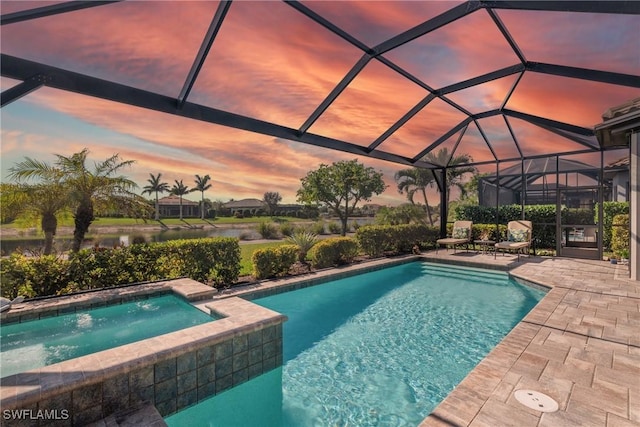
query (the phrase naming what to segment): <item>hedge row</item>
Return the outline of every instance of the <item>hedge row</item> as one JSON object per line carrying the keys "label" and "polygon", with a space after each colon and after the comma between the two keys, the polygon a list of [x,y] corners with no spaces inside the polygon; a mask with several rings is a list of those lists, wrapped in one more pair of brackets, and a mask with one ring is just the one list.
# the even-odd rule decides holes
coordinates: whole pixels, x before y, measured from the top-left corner
{"label": "hedge row", "polygon": [[[533,222],[533,238],[538,248],[556,248],[556,232],[555,228],[556,218],[556,205],[525,205],[524,218]],[[473,205],[462,205],[455,208],[455,219],[469,220],[477,224],[506,224],[510,221],[521,219],[523,208],[519,205],[509,205],[499,206],[497,210],[493,207]],[[603,221],[603,244],[606,249],[611,249],[612,224],[614,216],[618,214],[629,214],[629,206],[628,202],[604,202],[603,207],[604,216]],[[563,207],[561,211],[561,219],[564,224],[586,225],[598,222],[598,206],[594,210],[585,208],[569,208]]]}
{"label": "hedge row", "polygon": [[[628,214],[620,214],[614,216],[612,225],[611,249],[616,255],[627,258],[629,257],[630,241],[630,218]],[[626,252],[625,256],[622,255]]]}
{"label": "hedge row", "polygon": [[[629,202],[603,202],[603,246],[608,249],[612,249],[613,223],[615,215],[629,214]],[[597,214],[598,210],[596,208],[596,221],[597,219]]]}
{"label": "hedge row", "polygon": [[423,249],[427,247],[432,246],[439,237],[439,228],[418,224],[407,224],[405,225],[376,225],[362,226],[356,231],[355,238],[362,251],[368,256],[377,257],[382,255],[386,252],[399,253],[409,253],[415,245]]}
{"label": "hedge row", "polygon": [[186,277],[202,282],[209,282],[215,287],[227,286],[237,280],[240,268],[240,249],[236,238],[203,238],[137,245],[114,249],[86,249],[70,255],[68,259],[53,256],[31,257],[15,254],[0,260],[0,272],[2,284],[2,296],[12,298],[18,295],[23,295],[31,297],[53,295],[139,282]]}

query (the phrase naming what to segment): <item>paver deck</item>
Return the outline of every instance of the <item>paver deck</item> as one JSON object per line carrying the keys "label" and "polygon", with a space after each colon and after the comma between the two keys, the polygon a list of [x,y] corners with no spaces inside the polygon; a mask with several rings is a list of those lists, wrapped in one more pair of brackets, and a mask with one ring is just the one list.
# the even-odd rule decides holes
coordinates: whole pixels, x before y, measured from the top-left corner
{"label": "paver deck", "polygon": [[[525,426],[553,427],[576,426],[615,427],[640,426],[640,282],[628,279],[628,266],[612,265],[606,262],[563,258],[521,257],[521,261],[510,255],[477,254],[473,252],[438,252],[425,253],[426,260],[507,269],[514,277],[550,287],[548,294],[420,425],[425,426]],[[545,413],[527,408],[515,399],[514,392],[521,389],[537,390],[558,401],[559,411]]]}

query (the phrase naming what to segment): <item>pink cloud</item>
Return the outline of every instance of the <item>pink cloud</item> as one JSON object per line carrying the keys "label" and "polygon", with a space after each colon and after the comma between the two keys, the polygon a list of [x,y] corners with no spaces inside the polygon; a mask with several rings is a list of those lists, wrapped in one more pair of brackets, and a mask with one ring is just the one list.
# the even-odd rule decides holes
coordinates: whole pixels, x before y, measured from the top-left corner
{"label": "pink cloud", "polygon": [[399,74],[377,61],[372,61],[365,68],[310,129],[310,132],[345,140],[363,145],[368,145],[384,132],[410,109],[429,93],[425,90],[403,78]]}
{"label": "pink cloud", "polygon": [[[309,171],[324,163],[355,158],[353,155],[276,139],[266,136],[187,119],[50,89],[43,89],[27,97],[29,102],[64,113],[113,132],[121,138],[130,139],[135,143],[125,146],[94,141],[73,134],[73,129],[67,130],[72,136],[65,138],[54,138],[48,135],[38,135],[33,143],[34,157],[41,158],[43,145],[47,147],[47,152],[69,154],[87,147],[91,150],[93,158],[99,160],[118,152],[123,158],[137,161],[130,174],[142,187],[151,173],[163,173],[163,178],[170,183],[175,179],[184,179],[185,184],[192,185],[192,177],[196,174],[210,174],[214,182],[211,197],[222,198],[261,197],[264,191],[280,191],[287,202],[293,202],[302,177]],[[359,158],[364,164],[384,170],[386,179],[391,181],[398,165],[373,159]],[[24,153],[25,147],[17,141],[6,146],[13,146]],[[15,158],[18,154],[7,151],[3,139],[3,158],[9,154]],[[392,192],[389,200],[400,198]]]}
{"label": "pink cloud", "polygon": [[452,128],[466,118],[463,114],[448,104],[438,99],[434,99],[430,103],[398,130],[388,139],[380,145],[380,149],[412,158],[418,154],[428,146],[446,133]]}
{"label": "pink cloud", "polygon": [[364,43],[372,47],[454,7],[461,2],[447,1],[359,1],[345,2],[323,1],[307,1],[303,2],[306,6],[320,14]]}
{"label": "pink cloud", "polygon": [[386,56],[436,89],[459,81],[464,80],[515,64],[519,61],[508,44],[485,11],[479,10],[456,21],[410,42],[386,54]]}
{"label": "pink cloud", "polygon": [[[8,25],[2,27],[3,53],[22,57],[153,91],[177,96],[185,79],[216,8],[216,2],[190,2],[188,7],[179,2],[154,2],[151,9],[146,2],[121,2]],[[187,25],[190,31],[184,31]]]}
{"label": "pink cloud", "polygon": [[637,30],[640,26],[640,17],[635,15],[602,14],[499,10],[498,14],[501,18],[528,61],[543,62],[617,72],[636,74],[640,73],[640,43]]}
{"label": "pink cloud", "polygon": [[296,128],[299,127],[357,61],[362,53],[358,50],[285,4],[280,2],[237,2],[232,5],[193,90],[193,101]]}
{"label": "pink cloud", "polygon": [[636,97],[640,96],[640,89],[635,89],[596,82],[527,72],[521,80],[519,85],[507,104],[507,108],[555,120],[562,121],[580,126],[591,127],[602,121],[601,114],[612,106],[618,105]]}

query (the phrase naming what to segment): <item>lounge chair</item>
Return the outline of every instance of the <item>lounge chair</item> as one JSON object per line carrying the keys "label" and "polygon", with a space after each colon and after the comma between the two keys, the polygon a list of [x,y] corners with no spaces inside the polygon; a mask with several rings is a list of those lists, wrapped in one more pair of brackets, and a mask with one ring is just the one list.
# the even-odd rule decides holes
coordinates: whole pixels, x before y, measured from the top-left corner
{"label": "lounge chair", "polygon": [[454,247],[454,254],[458,245],[466,245],[467,251],[471,241],[472,229],[472,221],[454,221],[453,228],[451,237],[439,239],[436,242],[436,255],[440,245],[445,245],[448,249],[449,245]]}
{"label": "lounge chair", "polygon": [[531,245],[532,237],[532,221],[519,220],[517,221],[509,221],[507,228],[507,240],[496,243],[495,245],[494,260],[496,256],[498,249],[503,249],[503,255],[505,250],[512,250],[518,253],[518,262],[520,258],[520,253],[524,253],[525,248],[528,251]]}

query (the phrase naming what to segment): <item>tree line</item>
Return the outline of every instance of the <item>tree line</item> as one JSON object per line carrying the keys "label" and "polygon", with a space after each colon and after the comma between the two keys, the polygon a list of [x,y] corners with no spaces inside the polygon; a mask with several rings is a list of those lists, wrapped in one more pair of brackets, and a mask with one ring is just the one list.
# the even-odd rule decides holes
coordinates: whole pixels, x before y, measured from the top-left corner
{"label": "tree line", "polygon": [[[27,157],[10,168],[9,178],[16,184],[3,184],[3,218],[10,214],[36,215],[40,219],[45,238],[44,255],[51,254],[57,226],[57,215],[65,211],[72,211],[75,227],[73,236],[72,253],[79,250],[90,225],[95,219],[95,211],[117,210],[131,217],[144,218],[150,216],[150,206],[145,198],[136,194],[137,184],[125,176],[119,174],[121,170],[132,165],[135,161],[122,159],[116,154],[101,162],[95,162],[92,170],[86,165],[89,152],[87,148],[68,157],[56,154],[56,161],[51,164]],[[314,206],[324,206],[341,220],[342,235],[346,234],[348,221],[360,201],[370,201],[372,196],[381,194],[387,187],[383,179],[383,174],[354,160],[322,164],[318,169],[310,171],[301,180],[301,186],[296,193],[298,202]],[[210,175],[195,175],[194,187],[190,189],[180,180],[175,180],[172,187],[161,179],[162,173],[151,174],[141,194],[155,194],[155,219],[159,220],[159,194],[166,192],[180,197],[180,219],[182,219],[182,197],[190,192],[201,191],[200,212],[204,220],[204,192],[212,187]],[[426,191],[436,183],[434,170],[414,167],[397,172],[394,176],[399,193],[406,194],[410,204],[415,204],[414,197],[417,192],[422,193],[429,222],[434,225]],[[424,159],[435,165],[459,166],[447,169],[447,188],[458,186],[464,194],[465,189],[461,179],[464,174],[476,172],[474,167],[464,165],[473,161],[469,155],[452,156],[445,148],[436,153],[429,153]],[[262,199],[271,215],[282,198],[278,192],[265,192]]]}

